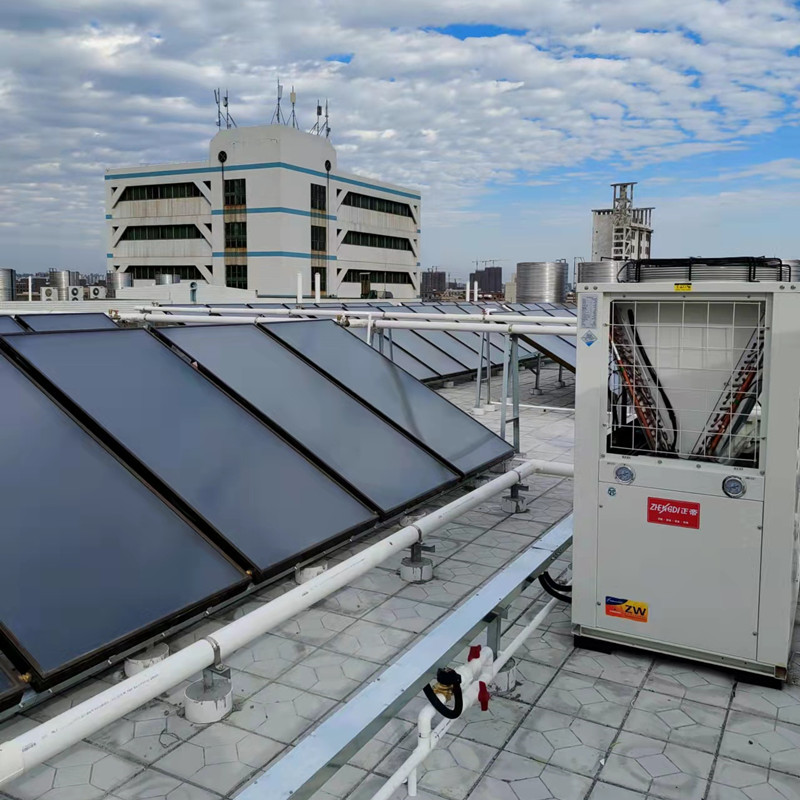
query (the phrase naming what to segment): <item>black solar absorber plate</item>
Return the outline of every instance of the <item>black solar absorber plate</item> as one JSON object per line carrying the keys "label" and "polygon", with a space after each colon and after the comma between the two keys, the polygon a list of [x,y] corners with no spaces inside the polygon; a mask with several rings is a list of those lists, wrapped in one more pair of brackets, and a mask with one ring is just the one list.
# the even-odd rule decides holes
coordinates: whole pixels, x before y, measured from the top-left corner
{"label": "black solar absorber plate", "polygon": [[375,515],[330,477],[153,336],[141,329],[3,337],[11,346],[217,530],[244,559],[261,572],[272,571],[331,540],[372,523]]}
{"label": "black solar absorber plate", "polygon": [[5,333],[19,333],[23,331],[23,328],[18,324],[9,316],[5,315],[0,315],[0,334]]}
{"label": "black solar absorber plate", "polygon": [[463,364],[452,358],[423,338],[417,335],[413,330],[405,329],[386,329],[385,334],[391,333],[393,345],[399,347],[442,377],[448,377],[466,372],[468,368]]}
{"label": "black solar absorber plate", "polygon": [[398,510],[442,489],[458,480],[458,476],[374,412],[286,347],[254,326],[233,325],[163,331],[163,335],[223,384],[312,454],[331,471],[339,476],[384,514]]}
{"label": "black solar absorber plate", "polygon": [[262,324],[265,330],[288,345],[455,468],[467,475],[513,455],[513,448],[489,430],[368,346],[331,321],[301,321],[288,325]]}
{"label": "black solar absorber plate", "polygon": [[[388,339],[384,339],[384,354],[400,367],[420,381],[438,380],[441,376],[399,347],[390,346]],[[347,328],[346,330],[357,338],[363,341],[366,333],[366,329],[357,329]],[[376,335],[373,340],[373,347],[379,352],[379,341]]]}
{"label": "black solar absorber plate", "polygon": [[39,332],[85,330],[106,329],[114,329],[118,327],[109,317],[102,313],[52,313],[48,314],[35,314],[17,315],[20,319],[34,331]]}
{"label": "black solar absorber plate", "polygon": [[[245,575],[76,423],[5,358],[0,356],[0,390],[4,413],[0,425],[2,536],[0,567],[0,634],[6,640],[2,648],[22,671],[30,663],[36,683],[47,686],[73,669],[103,660],[111,651],[133,644],[193,610],[205,609],[215,600],[243,588]],[[23,335],[12,337],[19,343],[29,340],[53,341],[77,334]]]}

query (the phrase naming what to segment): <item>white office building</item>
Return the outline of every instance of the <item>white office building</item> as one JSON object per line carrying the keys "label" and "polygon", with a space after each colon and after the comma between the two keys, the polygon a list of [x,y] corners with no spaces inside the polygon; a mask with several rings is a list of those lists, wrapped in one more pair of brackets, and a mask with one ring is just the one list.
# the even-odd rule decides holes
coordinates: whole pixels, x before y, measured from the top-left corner
{"label": "white office building", "polygon": [[233,300],[258,297],[295,298],[299,272],[305,297],[313,294],[314,276],[319,273],[323,296],[344,298],[375,297],[414,298],[420,295],[420,194],[414,190],[340,171],[335,149],[326,138],[281,125],[223,129],[210,142],[208,161],[115,168],[106,170],[107,270],[131,275],[132,288],[118,291],[117,296],[158,297],[155,285],[173,276],[212,290],[217,301],[227,294]]}

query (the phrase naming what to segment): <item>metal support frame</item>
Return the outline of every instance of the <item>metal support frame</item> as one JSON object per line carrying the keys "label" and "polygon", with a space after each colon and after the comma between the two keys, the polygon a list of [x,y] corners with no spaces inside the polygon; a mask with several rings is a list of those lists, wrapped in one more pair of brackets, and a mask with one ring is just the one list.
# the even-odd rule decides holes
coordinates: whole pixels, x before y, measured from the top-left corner
{"label": "metal support frame", "polygon": [[539,396],[544,393],[540,387],[540,381],[542,361],[542,357],[541,353],[537,353],[536,360],[535,379],[535,383],[534,387],[531,391],[531,394],[535,396]]}
{"label": "metal support frame", "polygon": [[563,365],[559,363],[558,368],[558,377],[557,384],[558,388],[565,388],[566,384],[563,379]]}
{"label": "metal support frame", "polygon": [[243,800],[307,800],[340,768],[414,697],[431,678],[431,671],[437,665],[446,664],[479,634],[500,608],[507,606],[569,547],[572,541],[572,514],[557,524],[430,631],[395,662],[369,683],[353,698],[321,724],[258,779],[237,796]]}
{"label": "metal support frame", "polygon": [[[491,351],[490,334],[487,332],[481,332],[481,341],[479,349],[479,357],[476,375],[476,398],[474,408],[483,410],[486,406],[491,406],[491,372],[492,368],[491,359]],[[481,402],[482,396],[482,389],[485,380],[487,393],[486,405]],[[485,378],[483,377],[484,371],[485,364]]]}
{"label": "metal support frame", "polygon": [[[516,453],[520,452],[521,433],[520,428],[520,402],[519,393],[520,389],[519,374],[519,358],[518,337],[512,334],[505,338],[502,386],[500,437],[506,440],[506,426],[510,421],[513,431],[513,445]],[[509,391],[510,384],[512,403],[512,414],[510,419],[507,414]]]}

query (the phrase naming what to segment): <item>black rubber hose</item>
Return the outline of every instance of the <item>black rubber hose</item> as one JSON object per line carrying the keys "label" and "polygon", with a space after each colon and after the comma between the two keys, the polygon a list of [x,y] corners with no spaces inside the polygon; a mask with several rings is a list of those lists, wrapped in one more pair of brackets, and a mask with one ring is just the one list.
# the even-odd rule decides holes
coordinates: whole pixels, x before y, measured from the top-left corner
{"label": "black rubber hose", "polygon": [[569,588],[562,584],[558,584],[550,577],[548,573],[544,573],[539,576],[539,581],[544,590],[550,595],[563,602],[570,605],[572,604],[572,599],[571,595],[565,592],[571,592],[571,585]]}
{"label": "black rubber hose", "polygon": [[454,702],[454,705],[452,709],[443,703],[437,695],[432,687],[428,683],[423,687],[423,691],[427,699],[438,713],[444,717],[450,719],[457,719],[461,714],[463,710],[463,698],[460,684],[457,683],[452,686]]}
{"label": "black rubber hose", "polygon": [[544,572],[540,577],[540,582],[543,578],[553,589],[570,593],[572,592],[572,584],[556,581],[548,572]]}

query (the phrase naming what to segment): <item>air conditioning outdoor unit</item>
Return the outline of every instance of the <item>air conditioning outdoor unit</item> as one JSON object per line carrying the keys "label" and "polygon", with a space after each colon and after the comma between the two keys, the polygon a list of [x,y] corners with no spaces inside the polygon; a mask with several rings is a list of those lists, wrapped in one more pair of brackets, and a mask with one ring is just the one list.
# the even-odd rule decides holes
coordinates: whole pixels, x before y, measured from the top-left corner
{"label": "air conditioning outdoor unit", "polygon": [[56,301],[58,298],[58,291],[56,287],[42,287],[40,291],[40,296],[42,301]]}
{"label": "air conditioning outdoor unit", "polygon": [[78,286],[70,286],[68,289],[68,296],[70,301],[82,301],[84,293],[84,287]]}
{"label": "air conditioning outdoor unit", "polygon": [[105,287],[99,286],[91,286],[87,287],[87,291],[88,299],[92,300],[99,299],[105,299],[107,295],[107,291]]}

